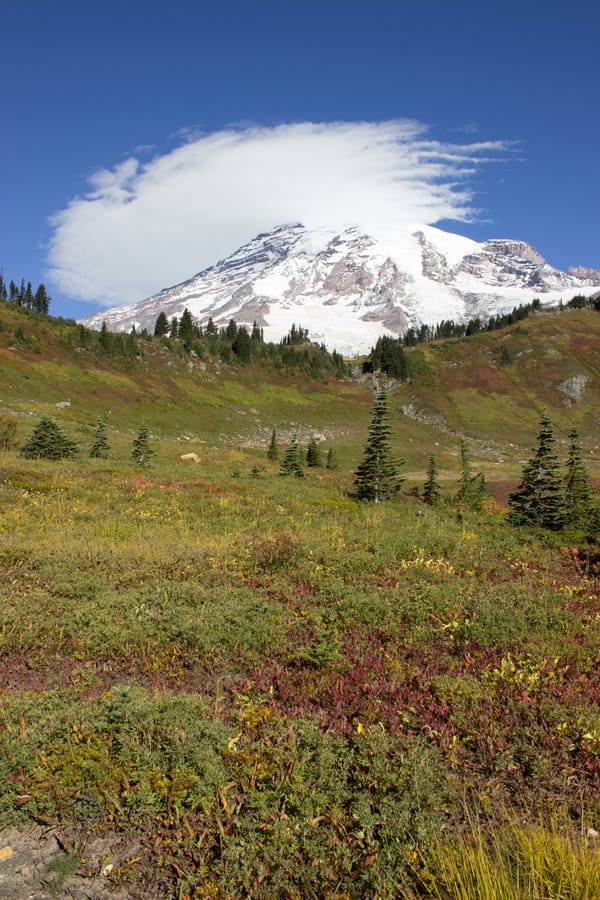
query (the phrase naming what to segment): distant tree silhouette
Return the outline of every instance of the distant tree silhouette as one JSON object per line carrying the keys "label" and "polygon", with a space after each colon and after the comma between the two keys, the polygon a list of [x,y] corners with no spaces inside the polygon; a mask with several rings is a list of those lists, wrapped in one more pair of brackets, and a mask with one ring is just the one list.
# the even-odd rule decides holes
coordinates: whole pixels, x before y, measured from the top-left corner
{"label": "distant tree silhouette", "polygon": [[462,438],[460,444],[461,468],[461,477],[459,483],[459,487],[456,496],[456,500],[462,505],[471,509],[480,509],[487,490],[483,473],[473,474],[472,470],[470,453],[466,441]]}
{"label": "distant tree silhouette", "polygon": [[267,452],[267,457],[269,460],[276,461],[278,458],[278,454],[277,437],[275,429],[273,429],[269,445]]}
{"label": "distant tree silhouette", "polygon": [[106,432],[106,424],[100,418],[97,420],[94,440],[90,449],[89,456],[93,458],[106,458],[110,449]]}
{"label": "distant tree silhouette", "polygon": [[14,420],[2,417],[0,420],[0,450],[9,450],[11,447],[16,436],[17,426]]}
{"label": "distant tree silhouette", "polygon": [[185,349],[189,351],[191,348],[194,338],[194,325],[192,316],[189,310],[185,308],[178,325],[178,336],[182,341]]}
{"label": "distant tree silhouette", "polygon": [[134,461],[140,468],[145,468],[154,452],[149,444],[149,433],[145,424],[141,424],[138,433],[132,444],[132,457]]}
{"label": "distant tree silhouette", "polygon": [[244,327],[238,328],[235,336],[232,342],[232,350],[240,362],[249,362],[251,358],[252,344],[250,336]]}
{"label": "distant tree silhouette", "polygon": [[327,454],[326,461],[326,469],[331,470],[338,470],[339,466],[336,450],[332,447],[329,447]]}
{"label": "distant tree silhouette", "polygon": [[46,290],[45,286],[42,282],[38,287],[32,299],[32,308],[35,312],[43,314],[48,314],[49,310],[50,300]]}
{"label": "distant tree silhouette", "polygon": [[423,500],[430,505],[438,505],[441,499],[441,489],[437,478],[438,474],[438,470],[434,456],[430,455],[427,471],[427,478],[423,490]]}
{"label": "distant tree silhouette", "polygon": [[169,332],[169,322],[165,313],[161,311],[158,316],[155,323],[154,331],[154,335],[157,336],[167,335]]}
{"label": "distant tree silhouette", "polygon": [[566,465],[565,488],[565,499],[568,512],[568,525],[584,529],[589,523],[593,507],[592,490],[587,470],[583,461],[581,447],[578,430],[574,425],[569,434],[569,449]]}
{"label": "distant tree silhouette", "polygon": [[311,436],[308,445],[306,453],[306,463],[307,467],[318,467],[322,466],[322,457],[320,448],[314,436]]}

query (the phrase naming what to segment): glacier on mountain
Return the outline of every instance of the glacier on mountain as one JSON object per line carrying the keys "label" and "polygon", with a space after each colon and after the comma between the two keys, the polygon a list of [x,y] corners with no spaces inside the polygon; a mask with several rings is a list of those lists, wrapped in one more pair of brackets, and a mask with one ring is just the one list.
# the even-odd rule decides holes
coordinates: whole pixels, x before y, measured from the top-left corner
{"label": "glacier on mountain", "polygon": [[421,324],[435,325],[442,320],[464,322],[479,316],[483,320],[539,298],[542,305],[555,305],[579,293],[589,295],[599,291],[600,271],[580,268],[562,272],[550,266],[532,246],[521,241],[492,239],[482,243],[429,226],[416,226],[401,233],[365,232],[354,225],[341,232],[336,229],[306,229],[301,224],[282,225],[247,242],[230,256],[183,282],[132,305],[101,311],[82,321],[91,328],[100,328],[104,320],[109,329],[119,331],[144,328],[152,330],[159,312],[179,318],[186,307],[198,323],[205,324],[211,316],[217,326],[226,325],[231,319],[250,328],[255,320],[264,330],[265,340],[281,340],[294,323],[308,330],[310,338],[347,355],[367,353],[381,334],[401,335],[410,327],[419,328]]}

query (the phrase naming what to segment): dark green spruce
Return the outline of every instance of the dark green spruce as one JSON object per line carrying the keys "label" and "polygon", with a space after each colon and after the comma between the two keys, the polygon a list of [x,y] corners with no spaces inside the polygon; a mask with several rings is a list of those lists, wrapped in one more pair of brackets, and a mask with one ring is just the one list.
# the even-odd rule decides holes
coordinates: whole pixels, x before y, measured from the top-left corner
{"label": "dark green spruce", "polygon": [[521,485],[509,496],[508,522],[513,525],[539,526],[551,530],[561,530],[567,521],[567,511],[561,462],[555,449],[555,441],[552,423],[545,411],[541,415],[537,449],[523,468]]}
{"label": "dark green spruce", "polygon": [[434,506],[439,504],[441,500],[441,489],[438,480],[438,468],[434,456],[430,454],[427,472],[427,476],[423,490],[423,499],[425,503]]}
{"label": "dark green spruce", "polygon": [[276,461],[279,455],[278,450],[276,430],[273,429],[269,445],[267,452],[267,458],[272,461]]}
{"label": "dark green spruce", "polygon": [[314,436],[311,436],[307,447],[306,456],[306,465],[310,468],[322,466],[322,454],[319,445]]}
{"label": "dark green spruce", "polygon": [[377,503],[391,498],[401,487],[403,479],[398,472],[400,461],[393,460],[389,441],[392,431],[389,418],[387,393],[381,389],[376,398],[366,443],[363,452],[363,459],[355,473],[355,486],[354,495],[359,499]]}
{"label": "dark green spruce", "polygon": [[107,458],[110,447],[107,437],[107,427],[103,420],[99,418],[96,423],[96,428],[94,438],[94,440],[90,449],[89,456],[93,458]]}
{"label": "dark green spruce", "polygon": [[461,466],[461,477],[459,483],[459,487],[456,496],[458,503],[464,507],[477,510],[481,509],[482,502],[487,492],[487,489],[483,473],[473,474],[472,470],[470,453],[466,441],[462,438],[460,444]]}
{"label": "dark green spruce", "polygon": [[593,502],[592,488],[587,470],[583,461],[579,434],[575,425],[569,433],[569,448],[566,466],[565,489],[565,497],[568,519],[567,524],[572,528],[584,529],[588,526],[592,514]]}
{"label": "dark green spruce", "polygon": [[54,460],[73,457],[77,451],[77,445],[67,436],[56,422],[47,416],[43,416],[33,430],[27,441],[22,445],[19,455],[28,459],[42,458]]}
{"label": "dark green spruce", "polygon": [[13,444],[17,430],[17,426],[15,421],[11,419],[0,418],[0,450],[9,450]]}
{"label": "dark green spruce", "polygon": [[169,334],[169,322],[165,313],[162,310],[157,317],[154,329],[154,336],[163,336]]}
{"label": "dark green spruce", "polygon": [[333,471],[339,470],[339,464],[336,451],[333,447],[329,447],[327,454],[326,461],[326,469]]}
{"label": "dark green spruce", "polygon": [[300,477],[304,477],[303,458],[302,450],[298,442],[295,434],[286,449],[280,465],[280,476],[293,475]]}
{"label": "dark green spruce", "polygon": [[139,429],[138,433],[132,444],[132,451],[131,456],[138,467],[145,468],[154,452],[149,443],[149,433],[146,425],[142,424]]}

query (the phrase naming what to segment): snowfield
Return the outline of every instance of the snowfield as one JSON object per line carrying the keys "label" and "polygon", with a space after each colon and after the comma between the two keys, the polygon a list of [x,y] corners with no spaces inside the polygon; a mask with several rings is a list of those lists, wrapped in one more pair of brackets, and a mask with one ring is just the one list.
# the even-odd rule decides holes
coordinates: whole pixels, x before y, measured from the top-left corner
{"label": "snowfield", "polygon": [[543,306],[566,302],[576,294],[591,295],[599,291],[600,271],[582,270],[565,273],[550,266],[531,245],[515,240],[492,240],[482,243],[429,226],[416,225],[399,233],[372,230],[367,234],[355,225],[342,231],[324,228],[309,230],[298,224],[280,226],[253,239],[231,255],[193,277],[137,303],[100,312],[82,320],[88,327],[100,328],[104,320],[110,330],[153,329],[158,313],[180,317],[186,307],[201,325],[211,317],[217,326],[226,325],[231,319],[250,328],[255,320],[264,330],[265,340],[278,341],[288,333],[293,323],[309,330],[310,338],[348,356],[367,353],[381,334],[402,335],[408,328],[448,320],[464,322],[479,316],[483,320],[539,298]]}

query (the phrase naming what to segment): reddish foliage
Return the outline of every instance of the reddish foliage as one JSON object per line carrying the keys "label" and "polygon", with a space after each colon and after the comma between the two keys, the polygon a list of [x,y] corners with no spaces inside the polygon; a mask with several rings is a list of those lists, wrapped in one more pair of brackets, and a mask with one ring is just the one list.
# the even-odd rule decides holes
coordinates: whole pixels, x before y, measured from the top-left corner
{"label": "reddish foliage", "polygon": [[[578,744],[571,733],[562,733],[558,727],[560,710],[581,708],[590,703],[600,703],[600,665],[584,673],[576,659],[561,661],[560,669],[554,673],[552,660],[539,663],[540,683],[525,684],[495,677],[494,672],[500,669],[503,656],[501,648],[480,647],[476,642],[456,642],[452,647],[393,643],[388,635],[375,629],[365,634],[355,630],[344,635],[339,663],[318,667],[267,659],[250,673],[253,689],[264,697],[268,692],[271,706],[282,717],[313,716],[329,733],[350,734],[358,728],[383,727],[390,734],[419,734],[438,746],[450,765],[460,768],[465,778],[492,779],[510,792],[567,790],[566,784],[576,784],[581,796],[593,797],[600,780],[600,758],[582,738]],[[445,685],[455,685],[451,693],[439,694],[440,677]],[[294,633],[299,645],[308,639],[300,627]],[[480,690],[461,689],[461,683],[481,686]]]}
{"label": "reddish foliage", "polygon": [[519,481],[511,480],[493,480],[487,485],[490,495],[495,501],[503,506],[507,506],[510,494],[515,491],[520,483]]}
{"label": "reddish foliage", "polygon": [[570,345],[573,352],[578,354],[582,351],[592,348],[596,348],[600,349],[600,341],[590,338],[581,336],[572,338]]}

